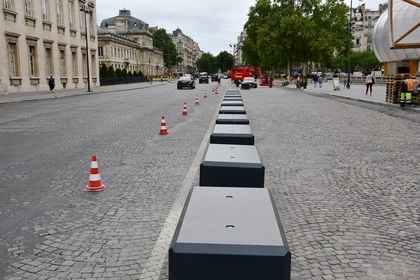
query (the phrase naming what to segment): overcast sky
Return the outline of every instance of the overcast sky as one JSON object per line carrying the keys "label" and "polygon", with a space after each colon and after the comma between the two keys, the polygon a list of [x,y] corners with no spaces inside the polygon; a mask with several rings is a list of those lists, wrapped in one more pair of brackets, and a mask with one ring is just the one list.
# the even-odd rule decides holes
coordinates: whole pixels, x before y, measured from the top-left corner
{"label": "overcast sky", "polygon": [[[168,33],[172,33],[175,29],[179,27],[185,35],[189,36],[196,42],[204,52],[209,52],[216,56],[222,51],[232,52],[232,48],[228,46],[237,42],[237,37],[239,36],[248,17],[249,7],[255,4],[256,0],[182,0],[178,1],[170,0],[151,0],[147,1],[133,0],[96,0],[97,21],[98,26],[103,19],[114,17],[118,15],[120,10],[124,8],[131,11],[131,15],[149,24],[150,27],[158,26],[160,28],[165,28]],[[368,9],[377,10],[380,3],[386,2],[386,0],[363,0]],[[353,8],[362,3],[359,0],[352,0]],[[344,0],[349,5],[351,0]]]}

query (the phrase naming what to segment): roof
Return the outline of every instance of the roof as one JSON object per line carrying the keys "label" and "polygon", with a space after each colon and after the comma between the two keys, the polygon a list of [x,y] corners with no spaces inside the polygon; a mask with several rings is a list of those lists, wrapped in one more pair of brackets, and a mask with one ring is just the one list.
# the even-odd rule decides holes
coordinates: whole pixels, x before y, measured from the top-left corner
{"label": "roof", "polygon": [[120,18],[122,17],[126,19],[127,25],[127,31],[131,31],[132,32],[137,30],[140,31],[145,31],[150,32],[149,27],[149,25],[143,21],[135,17],[131,16],[131,12],[130,10],[122,9],[124,10],[119,10],[119,14],[120,15],[105,19],[101,21],[100,28],[108,29],[110,25],[111,26],[115,26],[115,19]]}

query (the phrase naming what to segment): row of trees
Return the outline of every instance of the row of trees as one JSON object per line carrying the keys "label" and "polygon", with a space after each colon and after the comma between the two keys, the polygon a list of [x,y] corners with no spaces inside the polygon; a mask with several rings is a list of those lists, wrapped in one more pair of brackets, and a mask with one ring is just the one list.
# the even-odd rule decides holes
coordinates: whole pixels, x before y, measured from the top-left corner
{"label": "row of trees", "polygon": [[136,72],[138,71],[131,72],[131,71],[126,72],[128,71],[125,69],[120,69],[114,70],[113,66],[110,66],[109,68],[104,64],[102,64],[100,71],[100,78],[108,78],[127,77],[142,77],[145,75],[141,72],[143,71]]}
{"label": "row of trees", "polygon": [[[348,8],[344,2],[339,0],[257,0],[256,4],[250,8],[244,28],[247,34],[247,39],[242,46],[243,58],[249,65],[257,65],[266,70],[286,68],[289,76],[292,72],[292,65],[305,65],[309,62],[313,62],[324,67],[328,65],[334,68],[347,69],[347,62],[349,33],[347,28],[348,20],[347,16]],[[364,66],[370,68],[378,67],[379,62],[372,60]],[[352,55],[356,57],[357,53]]]}
{"label": "row of trees", "polygon": [[205,53],[197,60],[196,64],[200,72],[216,73],[216,72],[220,71],[223,73],[232,68],[234,63],[234,59],[233,55],[226,51],[222,51],[216,56],[214,56],[210,53]]}

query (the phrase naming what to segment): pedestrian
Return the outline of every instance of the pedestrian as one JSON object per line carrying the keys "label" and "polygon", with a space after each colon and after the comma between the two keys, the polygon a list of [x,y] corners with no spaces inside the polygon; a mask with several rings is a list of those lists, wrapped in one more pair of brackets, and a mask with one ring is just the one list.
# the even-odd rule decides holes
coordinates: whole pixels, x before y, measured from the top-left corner
{"label": "pedestrian", "polygon": [[321,74],[318,78],[319,87],[322,88],[323,78],[322,80],[322,76]]}
{"label": "pedestrian", "polygon": [[53,77],[51,75],[48,81],[48,84],[51,92],[54,90],[55,86],[55,81]]}
{"label": "pedestrian", "polygon": [[314,74],[313,77],[314,88],[316,88],[318,80],[318,78],[316,74]]}
{"label": "pedestrian", "polygon": [[368,92],[369,91],[370,91],[370,95],[372,95],[372,87],[375,82],[373,75],[372,76],[371,72],[368,72],[368,76],[367,74],[365,82],[366,86],[366,91],[365,93],[367,96]]}
{"label": "pedestrian", "polygon": [[152,84],[153,80],[153,76],[150,76],[150,84]]}
{"label": "pedestrian", "polygon": [[411,97],[412,93],[418,93],[416,92],[420,91],[420,81],[416,79],[406,79],[402,81],[401,86],[401,94],[400,103],[402,106],[406,104],[410,104],[411,102]]}
{"label": "pedestrian", "polygon": [[163,76],[161,76],[161,83],[163,83]]}

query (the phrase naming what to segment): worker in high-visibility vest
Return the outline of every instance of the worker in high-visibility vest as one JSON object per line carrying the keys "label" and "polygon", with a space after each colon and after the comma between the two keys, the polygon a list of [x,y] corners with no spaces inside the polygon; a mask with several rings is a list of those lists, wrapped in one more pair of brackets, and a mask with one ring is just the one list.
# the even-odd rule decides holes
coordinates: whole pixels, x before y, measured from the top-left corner
{"label": "worker in high-visibility vest", "polygon": [[406,79],[402,81],[401,88],[401,94],[400,103],[403,104],[410,104],[411,102],[411,97],[412,93],[418,93],[416,92],[420,91],[420,81],[416,79]]}

